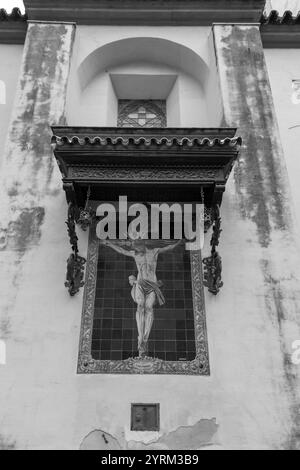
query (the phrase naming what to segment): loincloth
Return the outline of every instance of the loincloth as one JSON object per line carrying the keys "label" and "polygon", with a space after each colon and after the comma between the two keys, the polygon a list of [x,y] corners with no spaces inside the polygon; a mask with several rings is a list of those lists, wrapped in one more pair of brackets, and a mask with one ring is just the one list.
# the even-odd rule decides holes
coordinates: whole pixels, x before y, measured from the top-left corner
{"label": "loincloth", "polygon": [[163,294],[160,288],[162,286],[162,282],[158,280],[158,284],[153,281],[147,280],[142,280],[144,279],[137,281],[136,286],[136,288],[139,288],[143,293],[145,297],[149,296],[153,291],[155,294],[157,303],[161,306],[165,304],[165,299]]}

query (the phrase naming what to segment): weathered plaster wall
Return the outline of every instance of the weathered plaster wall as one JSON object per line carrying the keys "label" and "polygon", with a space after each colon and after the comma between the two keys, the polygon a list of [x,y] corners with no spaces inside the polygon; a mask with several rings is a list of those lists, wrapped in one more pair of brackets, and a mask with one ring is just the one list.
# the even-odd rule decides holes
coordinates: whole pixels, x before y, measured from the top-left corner
{"label": "weathered plaster wall", "polygon": [[293,80],[300,80],[300,65],[299,58],[300,50],[267,49],[265,52],[266,61],[273,95],[275,108],[278,121],[280,134],[284,150],[284,154],[289,176],[293,198],[293,202],[297,217],[298,224],[300,222],[300,187],[299,183],[300,179],[299,147],[300,135],[300,100],[295,100],[296,91],[293,87]]}
{"label": "weathered plaster wall", "polygon": [[0,103],[0,169],[1,166],[4,148],[11,115],[11,113],[15,96],[21,61],[23,50],[23,46],[19,45],[12,45],[0,44],[0,80],[4,84],[1,84]]}
{"label": "weathered plaster wall", "polygon": [[[247,449],[263,449],[296,448],[299,442],[298,417],[299,370],[290,364],[291,342],[300,337],[298,321],[299,304],[298,257],[294,244],[287,180],[262,53],[256,28],[215,27],[215,43],[220,73],[226,124],[239,126],[247,147],[229,182],[222,209],[223,230],[220,248],[224,267],[224,288],[218,297],[206,295],[207,321],[211,369],[211,377],[78,375],[76,371],[83,292],[71,299],[63,285],[69,247],[65,227],[66,205],[58,170],[54,164],[49,143],[49,123],[62,124],[65,119],[65,93],[69,71],[73,29],[71,25],[33,24],[29,28],[22,69],[5,158],[1,199],[2,247],[0,257],[1,309],[0,337],[7,343],[7,364],[0,367],[0,448],[73,449],[107,446],[126,448]],[[132,402],[161,403],[161,431],[157,433],[130,432],[130,406]],[[79,231],[80,252],[85,257],[87,248],[87,234]],[[210,92],[218,93],[217,77]],[[217,68],[216,61],[209,57],[211,68]],[[185,42],[197,40],[192,34]]]}
{"label": "weathered plaster wall", "polygon": [[[246,331],[252,329],[252,347],[257,347],[257,354],[265,346],[268,357],[261,356],[261,363],[270,366],[265,368],[263,382],[259,379],[256,386],[252,384],[255,401],[251,403],[253,413],[258,401],[270,400],[268,406],[276,408],[277,422],[274,426],[273,433],[277,433],[277,438],[286,436],[285,447],[290,448],[299,448],[299,369],[291,363],[291,343],[300,336],[299,321],[299,249],[297,245],[296,228],[289,184],[265,61],[258,26],[236,26],[222,25],[214,27],[214,34],[224,108],[224,124],[237,126],[244,140],[244,148],[234,171],[234,177],[229,188],[229,192],[235,207],[235,218],[232,222],[232,231],[238,228],[237,237],[241,228],[251,225],[254,232],[245,237],[238,253],[246,253],[244,268],[253,270],[251,276],[251,286],[242,284],[240,288],[252,289],[252,298],[248,308],[245,303],[240,312]],[[251,245],[255,250],[250,262]],[[225,208],[223,219],[228,216]],[[247,347],[251,347],[248,336]],[[257,379],[261,375],[258,369]]]}
{"label": "weathered plaster wall", "polygon": [[[55,222],[57,212],[63,203],[58,172],[54,164],[50,144],[50,123],[65,123],[64,113],[66,89],[74,31],[74,25],[58,24],[30,23],[26,40],[14,107],[10,124],[1,173],[1,229],[0,274],[2,283],[0,306],[0,338],[6,341],[7,351],[7,365],[1,367],[0,371],[2,388],[0,394],[0,415],[1,447],[26,447],[26,439],[30,439],[38,429],[35,424],[35,411],[39,405],[39,400],[35,400],[36,393],[47,394],[47,382],[40,386],[36,381],[40,372],[33,379],[30,370],[36,361],[43,356],[43,340],[47,341],[36,328],[39,322],[50,324],[51,307],[46,314],[45,304],[51,305],[49,295],[44,293],[43,302],[37,293],[41,279],[43,287],[50,286],[51,282],[44,269],[48,263],[50,255],[54,261],[57,254],[51,253],[56,241],[50,241],[42,237],[44,227]],[[31,361],[33,343],[40,344],[38,355]],[[38,248],[41,244],[45,254],[39,256]],[[27,283],[31,277],[32,283],[30,289]],[[51,336],[51,327],[47,334]]]}

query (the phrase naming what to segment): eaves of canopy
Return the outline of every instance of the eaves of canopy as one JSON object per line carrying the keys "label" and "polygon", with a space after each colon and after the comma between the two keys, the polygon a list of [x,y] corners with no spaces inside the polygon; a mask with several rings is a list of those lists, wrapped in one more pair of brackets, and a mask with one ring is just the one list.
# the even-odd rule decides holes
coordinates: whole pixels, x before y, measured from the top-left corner
{"label": "eaves of canopy", "polygon": [[232,128],[212,129],[180,128],[111,128],[53,127],[52,146],[61,172],[67,200],[82,208],[85,202],[88,187],[91,191],[91,199],[105,201],[117,199],[119,195],[127,195],[130,200],[167,201],[200,201],[200,187],[205,191],[205,202],[208,207],[221,203],[226,183],[241,146],[241,138],[235,136],[237,130]]}

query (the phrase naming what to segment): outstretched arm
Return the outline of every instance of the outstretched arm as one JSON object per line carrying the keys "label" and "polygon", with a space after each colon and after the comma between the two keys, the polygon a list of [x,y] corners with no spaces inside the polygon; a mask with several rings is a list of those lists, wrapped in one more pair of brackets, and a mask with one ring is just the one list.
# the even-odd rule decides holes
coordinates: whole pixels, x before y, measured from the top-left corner
{"label": "outstretched arm", "polygon": [[102,243],[103,244],[106,246],[108,246],[117,252],[123,255],[130,257],[134,257],[134,253],[131,249],[131,251],[127,250],[116,244],[115,244],[108,240],[103,240]]}
{"label": "outstretched arm", "polygon": [[179,246],[182,242],[183,244],[183,240],[179,239],[181,240],[179,240],[174,244],[170,244],[162,248],[159,248],[158,253],[164,253],[172,250]]}

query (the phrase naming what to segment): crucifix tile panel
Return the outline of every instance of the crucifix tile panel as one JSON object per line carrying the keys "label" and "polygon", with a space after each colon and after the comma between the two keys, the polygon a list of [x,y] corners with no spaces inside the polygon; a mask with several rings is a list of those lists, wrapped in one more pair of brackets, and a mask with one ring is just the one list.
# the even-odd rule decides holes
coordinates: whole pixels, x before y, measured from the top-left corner
{"label": "crucifix tile panel", "polygon": [[[129,277],[137,273],[134,259],[123,256],[108,247],[102,247],[99,252],[93,328],[92,357],[97,360],[122,360],[132,357],[138,356],[138,336],[136,313],[137,308],[132,297],[132,290],[128,281]],[[176,249],[172,252],[160,255],[157,268],[157,275],[162,285],[161,292],[164,297],[164,302],[156,306],[154,319],[147,346],[147,352],[150,356],[169,361],[192,361],[196,356],[195,346],[194,316],[193,309],[190,259],[189,254],[182,247]]]}

